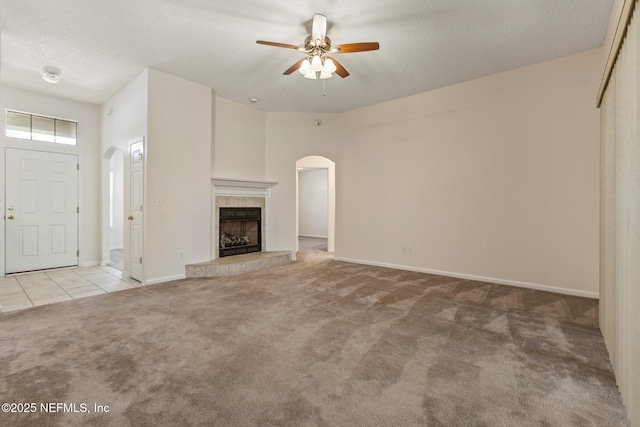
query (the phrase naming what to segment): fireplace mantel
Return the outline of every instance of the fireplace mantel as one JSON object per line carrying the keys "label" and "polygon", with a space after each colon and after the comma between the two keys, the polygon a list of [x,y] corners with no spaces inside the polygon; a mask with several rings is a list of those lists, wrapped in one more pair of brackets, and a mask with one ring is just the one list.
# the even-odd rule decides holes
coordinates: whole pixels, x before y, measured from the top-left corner
{"label": "fireplace mantel", "polygon": [[212,183],[214,187],[214,195],[219,196],[256,197],[270,197],[271,193],[271,188],[279,182],[265,181],[255,181],[234,179],[222,178],[212,178]]}

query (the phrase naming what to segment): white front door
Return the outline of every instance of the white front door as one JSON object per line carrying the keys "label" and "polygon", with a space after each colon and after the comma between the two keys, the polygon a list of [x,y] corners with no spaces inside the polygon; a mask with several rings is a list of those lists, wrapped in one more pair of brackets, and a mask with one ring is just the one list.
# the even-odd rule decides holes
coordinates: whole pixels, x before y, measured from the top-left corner
{"label": "white front door", "polygon": [[129,152],[130,158],[130,214],[129,218],[130,224],[130,277],[139,281],[143,281],[143,193],[144,162],[143,139],[141,138],[130,142]]}
{"label": "white front door", "polygon": [[6,148],[5,178],[6,210],[5,215],[6,243],[6,273],[11,273],[43,269],[78,265],[78,159],[77,155]]}

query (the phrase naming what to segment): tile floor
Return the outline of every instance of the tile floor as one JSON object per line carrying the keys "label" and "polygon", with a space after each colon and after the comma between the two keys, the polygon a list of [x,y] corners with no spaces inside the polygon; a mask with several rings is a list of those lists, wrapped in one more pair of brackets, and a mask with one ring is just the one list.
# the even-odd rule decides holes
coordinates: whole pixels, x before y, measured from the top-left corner
{"label": "tile floor", "polygon": [[124,271],[123,258],[123,249],[115,249],[110,251],[110,261],[107,265],[120,271]]}
{"label": "tile floor", "polygon": [[299,251],[303,251],[312,249],[313,250],[323,251],[327,251],[327,238],[314,238],[302,236],[299,236],[299,248],[298,246]]}
{"label": "tile floor", "polygon": [[79,267],[59,269],[11,275],[6,277],[0,277],[0,311],[5,312],[86,297],[139,287],[141,286],[140,282],[124,277],[122,273],[116,269],[106,266],[97,266],[93,267]]}

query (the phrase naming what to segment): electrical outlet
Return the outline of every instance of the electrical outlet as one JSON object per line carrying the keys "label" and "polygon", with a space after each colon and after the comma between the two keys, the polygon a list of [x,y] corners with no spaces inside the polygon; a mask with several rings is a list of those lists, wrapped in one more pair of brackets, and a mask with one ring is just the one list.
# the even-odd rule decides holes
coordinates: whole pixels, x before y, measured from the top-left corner
{"label": "electrical outlet", "polygon": [[410,245],[408,248],[407,246],[407,253],[411,254],[413,253],[413,249]]}
{"label": "electrical outlet", "polygon": [[402,253],[406,254],[407,252],[407,248],[408,247],[404,246],[402,248]]}
{"label": "electrical outlet", "polygon": [[178,259],[183,260],[184,258],[184,253],[183,251],[179,251],[178,254]]}

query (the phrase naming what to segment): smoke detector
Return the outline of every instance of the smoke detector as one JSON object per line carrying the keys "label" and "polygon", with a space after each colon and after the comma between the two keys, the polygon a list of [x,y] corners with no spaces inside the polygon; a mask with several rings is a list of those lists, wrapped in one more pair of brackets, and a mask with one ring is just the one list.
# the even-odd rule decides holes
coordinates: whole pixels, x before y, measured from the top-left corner
{"label": "smoke detector", "polygon": [[46,67],[43,69],[42,76],[43,80],[50,83],[56,83],[60,81],[60,78],[61,72],[59,69],[52,67]]}

